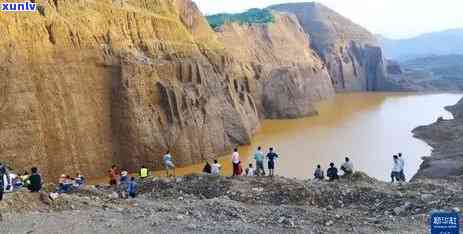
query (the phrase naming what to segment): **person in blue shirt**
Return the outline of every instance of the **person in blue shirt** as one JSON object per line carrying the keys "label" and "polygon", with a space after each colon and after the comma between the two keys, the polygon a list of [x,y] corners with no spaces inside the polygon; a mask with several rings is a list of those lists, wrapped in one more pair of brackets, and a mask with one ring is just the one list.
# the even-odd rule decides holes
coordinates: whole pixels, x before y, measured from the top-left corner
{"label": "person in blue shirt", "polygon": [[136,182],[134,177],[131,177],[130,182],[128,184],[127,191],[130,198],[135,198],[137,196],[138,190],[138,184]]}
{"label": "person in blue shirt", "polygon": [[271,149],[270,147],[269,152],[266,156],[268,160],[269,177],[270,176],[274,176],[275,162],[275,160],[279,157],[276,153],[272,152],[275,150],[272,148]]}
{"label": "person in blue shirt", "polygon": [[257,150],[254,154],[254,159],[256,162],[256,175],[258,176],[262,175],[265,176],[264,161],[264,154],[261,149],[263,149],[259,146]]}
{"label": "person in blue shirt", "polygon": [[330,168],[328,168],[327,173],[326,172],[328,179],[329,177],[329,181],[333,181],[339,179],[338,170],[335,166],[334,162],[330,163]]}

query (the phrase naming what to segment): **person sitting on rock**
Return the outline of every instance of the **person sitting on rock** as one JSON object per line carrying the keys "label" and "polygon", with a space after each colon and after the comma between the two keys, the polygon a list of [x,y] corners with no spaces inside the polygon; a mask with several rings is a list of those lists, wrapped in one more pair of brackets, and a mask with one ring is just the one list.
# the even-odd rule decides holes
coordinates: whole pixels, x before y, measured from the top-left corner
{"label": "person sitting on rock", "polygon": [[32,167],[34,168],[31,168],[31,176],[29,177],[30,183],[29,190],[34,193],[37,192],[39,192],[42,188],[42,180],[41,176],[38,172],[38,170],[36,167]]}
{"label": "person sitting on rock", "polygon": [[131,177],[131,178],[128,184],[127,191],[129,197],[131,198],[135,198],[137,196],[138,190],[138,184],[136,182],[134,177]]}
{"label": "person sitting on rock", "polygon": [[170,172],[171,170],[173,171],[173,175],[175,178],[175,165],[173,162],[172,154],[171,156],[169,149],[163,157],[163,161],[166,172],[166,176],[168,177],[171,176]]}
{"label": "person sitting on rock", "polygon": [[344,176],[348,176],[353,174],[354,168],[353,164],[349,157],[347,157],[346,156],[345,161],[341,166],[341,170],[344,172]]}
{"label": "person sitting on rock", "polygon": [[80,189],[84,187],[85,185],[85,180],[84,176],[83,176],[79,173],[77,173],[75,178],[74,181],[74,187],[78,189]]}
{"label": "person sitting on rock", "polygon": [[24,187],[28,188],[30,186],[30,182],[29,177],[30,177],[28,172],[26,170],[23,175],[20,176],[21,182],[22,180],[23,187]]}
{"label": "person sitting on rock", "polygon": [[203,173],[208,175],[211,174],[211,170],[212,170],[211,166],[207,160],[206,163],[203,169]]}
{"label": "person sitting on rock", "polygon": [[317,167],[314,173],[314,178],[320,180],[324,180],[324,173],[321,167],[321,165],[317,165]]}
{"label": "person sitting on rock", "polygon": [[391,183],[398,182],[400,183],[401,181],[401,175],[402,167],[399,159],[397,155],[394,155],[393,158],[393,165],[391,175]]}
{"label": "person sitting on rock", "polygon": [[24,186],[23,182],[22,181],[20,176],[19,175],[15,175],[14,179],[12,180],[13,184],[12,182],[14,190],[17,190]]}
{"label": "person sitting on rock", "polygon": [[62,193],[68,193],[72,191],[73,182],[70,177],[70,176],[63,174],[60,177],[58,182],[57,193],[61,194]]}
{"label": "person sitting on rock", "polygon": [[328,179],[329,177],[329,181],[333,181],[339,179],[338,173],[338,169],[336,168],[334,163],[332,163],[334,162],[330,163],[330,168],[328,168],[327,173],[326,172]]}
{"label": "person sitting on rock", "polygon": [[216,176],[220,175],[220,172],[221,166],[216,159],[215,161],[214,159],[214,162],[211,167],[211,174]]}
{"label": "person sitting on rock", "polygon": [[246,172],[246,176],[253,177],[251,176],[255,176],[255,171],[252,164],[249,164],[249,167],[245,170]]}

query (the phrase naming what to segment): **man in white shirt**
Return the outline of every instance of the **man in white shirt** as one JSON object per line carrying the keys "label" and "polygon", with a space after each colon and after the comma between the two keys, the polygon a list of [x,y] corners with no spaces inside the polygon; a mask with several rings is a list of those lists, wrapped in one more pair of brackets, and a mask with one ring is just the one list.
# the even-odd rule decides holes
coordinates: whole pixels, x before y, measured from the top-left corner
{"label": "man in white shirt", "polygon": [[352,161],[351,162],[350,158],[346,157],[345,160],[345,162],[341,165],[341,169],[344,173],[344,175],[349,175],[353,174],[354,168]]}

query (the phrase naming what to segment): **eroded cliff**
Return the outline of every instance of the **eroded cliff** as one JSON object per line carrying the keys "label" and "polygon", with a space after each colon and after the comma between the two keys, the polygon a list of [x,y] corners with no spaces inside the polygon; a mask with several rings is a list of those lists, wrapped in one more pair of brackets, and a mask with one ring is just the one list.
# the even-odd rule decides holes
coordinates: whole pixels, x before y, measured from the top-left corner
{"label": "eroded cliff", "polygon": [[263,24],[250,24],[228,23],[216,29],[219,39],[226,47],[228,52],[245,66],[250,68],[252,78],[250,86],[251,92],[254,96],[261,111],[268,118],[293,118],[306,116],[316,113],[313,103],[334,95],[334,93],[326,67],[317,55],[310,47],[310,43],[306,35],[295,17],[274,12],[275,22]]}
{"label": "eroded cliff", "polygon": [[179,165],[194,163],[217,155],[228,149],[231,145],[249,143],[251,135],[259,125],[258,113],[255,102],[248,89],[238,87],[228,65],[230,60],[195,5],[189,0],[158,0],[136,1],[45,0],[36,2],[40,5],[39,11],[32,13],[4,13],[0,18],[0,84],[1,90],[0,159],[18,170],[38,166],[46,176],[55,176],[62,173],[81,172],[90,176],[102,176],[113,163],[129,169],[135,169],[143,164],[159,166],[160,158],[166,149],[170,149],[176,156],[176,160]]}
{"label": "eroded cliff", "polygon": [[268,9],[295,14],[304,30],[311,38],[312,47],[316,50],[326,64],[334,86],[337,91],[373,91],[382,89],[387,79],[383,54],[381,49],[373,35],[365,29],[330,9],[318,3],[291,3],[271,6]]}
{"label": "eroded cliff", "polygon": [[218,156],[234,145],[249,143],[262,118],[293,118],[315,114],[313,103],[334,94],[327,70],[318,56],[310,47],[310,43],[295,17],[277,13],[275,24],[243,26],[231,24],[223,27],[218,34],[213,31],[194,3],[189,0],[104,0],[100,1],[82,0],[37,1],[40,11],[28,13],[5,13],[0,19],[0,159],[18,171],[37,165],[48,179],[60,174],[80,172],[92,177],[104,175],[112,163],[132,171],[143,165],[161,167],[161,156],[169,149],[175,156],[176,163],[181,166],[199,162]]}

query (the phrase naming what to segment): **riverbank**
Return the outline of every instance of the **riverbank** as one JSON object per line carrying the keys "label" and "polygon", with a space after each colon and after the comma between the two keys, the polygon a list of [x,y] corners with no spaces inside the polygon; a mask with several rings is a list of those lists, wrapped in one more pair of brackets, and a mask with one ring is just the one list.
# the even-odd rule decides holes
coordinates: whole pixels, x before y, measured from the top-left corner
{"label": "riverbank", "polygon": [[423,140],[430,145],[433,149],[432,153],[430,157],[425,157],[421,166],[414,178],[445,178],[449,176],[456,176],[463,175],[463,98],[455,105],[447,107],[445,109],[453,114],[454,118],[449,120],[441,119],[431,125],[418,127],[413,132],[416,137]]}
{"label": "riverbank", "polygon": [[[35,195],[9,194],[7,200],[14,196],[14,202],[0,202],[0,212],[2,216],[0,233],[60,233],[64,230],[68,233],[101,233],[105,232],[124,233],[360,233],[423,233],[427,228],[428,213],[436,209],[453,210],[463,209],[462,177],[445,180],[421,180],[401,186],[393,185],[373,179],[362,173],[357,173],[351,178],[333,182],[305,181],[280,177],[241,177],[237,178],[194,175],[174,179],[152,178],[140,184],[140,197],[132,200],[123,200],[115,198],[112,191],[104,187],[91,187],[76,193],[62,196],[53,202],[45,196]],[[28,209],[22,209],[21,204],[27,205]],[[25,202],[20,199],[29,200]]]}

